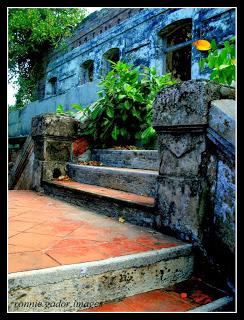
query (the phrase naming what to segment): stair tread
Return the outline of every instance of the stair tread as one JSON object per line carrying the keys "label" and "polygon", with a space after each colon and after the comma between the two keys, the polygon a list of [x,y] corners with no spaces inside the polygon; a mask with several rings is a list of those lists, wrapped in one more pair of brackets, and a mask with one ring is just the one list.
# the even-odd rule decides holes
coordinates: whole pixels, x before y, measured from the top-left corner
{"label": "stair tread", "polygon": [[143,169],[119,167],[103,166],[91,166],[70,163],[68,164],[73,166],[85,168],[88,170],[91,169],[99,171],[100,170],[115,171],[123,173],[129,172],[132,173],[145,174],[149,174],[157,176],[158,174],[159,173],[155,170]]}
{"label": "stair tread", "polygon": [[158,289],[134,295],[117,301],[105,303],[97,307],[81,310],[81,312],[184,312],[189,311],[217,300],[226,297],[226,293],[210,286],[199,280],[193,278],[163,289]]}
{"label": "stair tread", "polygon": [[58,186],[64,186],[70,189],[80,190],[80,191],[89,193],[109,198],[125,201],[130,203],[134,203],[142,205],[153,208],[155,205],[155,200],[153,197],[145,196],[127,192],[99,186],[81,183],[73,181],[57,181],[51,180],[53,181],[44,181]]}
{"label": "stair tread", "polygon": [[[63,265],[103,260],[140,253],[141,254],[158,250],[181,250],[189,245],[177,239],[143,227],[131,225],[130,223],[120,223],[118,219],[102,216],[95,212],[86,208],[80,208],[71,204],[31,191],[22,190],[24,191],[9,191],[10,206],[9,209],[10,222],[9,245],[9,273],[30,270],[43,269]],[[13,233],[15,229],[19,231]]]}

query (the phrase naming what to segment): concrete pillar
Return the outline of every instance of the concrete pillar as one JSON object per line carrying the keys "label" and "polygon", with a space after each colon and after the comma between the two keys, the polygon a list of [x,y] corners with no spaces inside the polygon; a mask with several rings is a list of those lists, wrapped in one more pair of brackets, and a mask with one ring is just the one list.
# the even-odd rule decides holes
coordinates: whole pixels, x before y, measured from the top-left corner
{"label": "concrete pillar", "polygon": [[33,188],[36,190],[40,190],[42,180],[48,180],[66,174],[66,165],[70,160],[71,154],[72,142],[77,138],[78,121],[70,117],[53,114],[42,114],[32,118],[32,137],[34,141],[34,152],[35,156],[33,173]]}
{"label": "concrete pillar", "polygon": [[190,80],[169,87],[162,90],[158,95],[154,103],[153,112],[153,126],[157,133],[158,139],[160,162],[158,185],[157,200],[159,211],[159,215],[157,219],[158,228],[168,228],[184,240],[196,241],[198,244],[202,236],[204,230],[204,226],[208,223],[207,203],[208,199],[208,186],[205,178],[206,172],[205,154],[207,150],[206,143],[206,129],[208,125],[208,113],[210,102],[215,99],[230,98],[235,95],[234,89],[205,80]]}

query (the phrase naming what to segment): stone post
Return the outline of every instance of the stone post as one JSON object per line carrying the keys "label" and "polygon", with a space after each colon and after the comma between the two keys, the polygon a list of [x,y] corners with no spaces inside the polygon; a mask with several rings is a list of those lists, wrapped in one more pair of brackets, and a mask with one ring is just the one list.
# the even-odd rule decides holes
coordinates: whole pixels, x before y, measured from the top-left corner
{"label": "stone post", "polygon": [[208,214],[206,205],[208,200],[208,190],[206,181],[205,154],[207,150],[206,143],[206,129],[208,125],[208,112],[210,103],[212,100],[224,98],[231,98],[235,95],[234,90],[226,86],[222,86],[206,80],[189,80],[164,89],[159,93],[154,103],[153,112],[153,126],[157,133],[159,150],[160,162],[157,197],[157,202],[159,210],[159,215],[157,218],[157,227],[163,229],[167,228],[184,240],[191,240],[192,243],[200,243],[204,227],[208,222]]}
{"label": "stone post", "polygon": [[33,169],[33,188],[36,190],[41,190],[41,180],[50,180],[66,173],[66,164],[70,161],[72,144],[73,140],[77,137],[78,121],[70,117],[58,115],[53,113],[51,114],[43,114],[33,117],[32,122],[32,137],[34,141],[34,151],[35,157]]}

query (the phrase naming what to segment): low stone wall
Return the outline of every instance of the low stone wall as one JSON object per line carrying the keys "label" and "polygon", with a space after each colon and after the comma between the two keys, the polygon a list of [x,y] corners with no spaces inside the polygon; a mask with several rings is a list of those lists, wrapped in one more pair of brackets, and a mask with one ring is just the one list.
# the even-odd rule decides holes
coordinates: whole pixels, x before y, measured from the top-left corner
{"label": "low stone wall", "polygon": [[[157,220],[158,229],[174,234],[183,240],[193,243],[201,257],[199,261],[207,260],[208,267],[212,264],[219,275],[229,277],[233,276],[233,263],[235,247],[235,179],[234,147],[235,135],[235,119],[234,115],[235,105],[235,89],[226,86],[222,86],[207,80],[191,80],[163,89],[158,95],[154,103],[153,124],[158,135],[160,163],[157,198],[159,213]],[[228,266],[230,262],[225,260],[225,251],[232,260],[232,267]]]}
{"label": "low stone wall", "polygon": [[227,99],[212,101],[209,113],[209,127],[207,131],[207,135],[209,144],[209,163],[207,173],[207,180],[210,187],[210,195],[213,206],[213,222],[212,229],[210,234],[208,251],[213,258],[213,263],[218,266],[218,272],[225,275],[230,282],[234,283],[235,265],[235,231],[236,227],[235,210],[235,158],[235,115],[236,105],[235,100]]}

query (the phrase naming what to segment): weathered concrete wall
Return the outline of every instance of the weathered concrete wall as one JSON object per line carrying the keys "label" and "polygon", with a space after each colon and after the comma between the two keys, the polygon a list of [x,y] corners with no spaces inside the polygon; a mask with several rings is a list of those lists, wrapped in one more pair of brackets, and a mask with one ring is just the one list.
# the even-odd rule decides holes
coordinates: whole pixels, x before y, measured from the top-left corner
{"label": "weathered concrete wall", "polygon": [[[184,240],[190,240],[208,261],[214,264],[219,273],[223,277],[233,277],[234,266],[235,236],[235,166],[234,162],[235,120],[235,92],[234,88],[219,85],[208,80],[197,80],[193,81],[187,81],[162,90],[158,95],[154,103],[153,124],[158,134],[160,161],[157,198],[159,213],[157,220],[158,227],[163,231],[168,230]],[[225,256],[232,258],[226,262]]]}
{"label": "weathered concrete wall", "polygon": [[[112,48],[118,48],[120,52],[120,59],[136,65],[144,65],[152,67],[156,67],[158,74],[163,74],[165,70],[165,45],[160,32],[173,23],[185,19],[192,19],[192,39],[206,38],[210,39],[215,38],[219,43],[235,34],[235,9],[227,8],[176,8],[172,9],[162,8],[145,8],[141,9],[129,9],[108,9],[98,14],[96,19],[101,19],[101,26],[93,19],[89,28],[89,18],[86,22],[86,36],[81,26],[73,37],[68,41],[69,45],[68,52],[55,52],[51,54],[45,75],[45,95],[44,100],[39,100],[27,106],[25,110],[11,113],[9,119],[9,136],[16,136],[30,134],[30,119],[35,115],[47,112],[55,112],[57,105],[61,103],[67,110],[71,103],[79,103],[85,106],[96,100],[97,83],[100,79],[104,59],[103,55]],[[88,60],[94,60],[94,70],[93,81],[81,86],[81,64]],[[192,56],[191,79],[208,78],[208,73],[200,73],[198,63],[201,52],[192,47]],[[52,77],[57,77],[57,95],[49,96],[48,82]],[[110,10],[114,11],[114,22]]]}
{"label": "weathered concrete wall", "polygon": [[32,117],[38,115],[52,112],[55,113],[56,109],[59,104],[63,105],[65,111],[69,110],[76,111],[70,107],[72,103],[77,103],[83,106],[87,106],[93,102],[97,99],[97,87],[98,81],[93,81],[95,82],[85,84],[81,86],[74,87],[65,93],[60,94],[30,103],[23,109],[14,112],[10,112],[8,116],[8,137],[15,137],[26,136],[30,134],[31,130],[31,125]]}
{"label": "weathered concrete wall", "polygon": [[209,142],[209,163],[207,173],[207,177],[210,188],[210,194],[213,205],[213,222],[210,239],[209,252],[213,257],[213,261],[219,268],[219,272],[228,278],[228,281],[234,283],[235,265],[235,251],[236,247],[235,240],[236,223],[235,208],[236,202],[235,193],[236,189],[235,184],[235,135],[236,113],[236,105],[235,100],[226,99],[224,100],[216,100],[211,103],[209,114],[209,126],[207,135]]}

